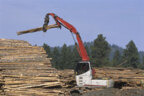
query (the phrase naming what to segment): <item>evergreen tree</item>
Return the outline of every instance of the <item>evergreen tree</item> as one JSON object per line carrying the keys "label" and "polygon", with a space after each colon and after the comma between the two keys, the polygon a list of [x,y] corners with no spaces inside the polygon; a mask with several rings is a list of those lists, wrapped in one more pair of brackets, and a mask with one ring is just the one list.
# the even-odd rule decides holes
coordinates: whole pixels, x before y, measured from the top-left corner
{"label": "evergreen tree", "polygon": [[144,55],[143,57],[143,61],[142,59],[143,63],[142,63],[144,67]]}
{"label": "evergreen tree", "polygon": [[139,54],[137,49],[136,46],[132,40],[126,45],[126,49],[124,50],[123,59],[125,62],[126,60],[126,63],[122,65],[125,67],[129,67],[138,68],[139,64],[140,66],[139,58]]}
{"label": "evergreen tree", "polygon": [[91,52],[92,60],[91,58],[93,65],[94,63],[94,66],[100,67],[109,65],[109,61],[108,57],[111,49],[110,48],[108,43],[105,39],[107,38],[103,37],[102,33],[101,35],[100,33],[97,38],[97,39],[94,40],[94,44],[95,45],[91,46]]}
{"label": "evergreen tree", "polygon": [[90,57],[91,53],[90,55],[90,50],[88,46],[86,44],[85,48],[89,57]]}
{"label": "evergreen tree", "polygon": [[68,45],[64,44],[61,51],[60,65],[60,67],[59,65],[60,69],[71,69],[72,67],[72,62],[71,64],[72,60],[72,53],[70,48],[66,46]]}
{"label": "evergreen tree", "polygon": [[43,46],[43,47],[45,50],[49,58],[50,57],[51,59],[52,55],[51,50],[49,45],[48,47],[48,45],[44,43]]}
{"label": "evergreen tree", "polygon": [[77,50],[76,46],[75,45],[72,51],[72,64],[73,70],[75,68],[77,63],[82,60],[81,59],[81,58]]}
{"label": "evergreen tree", "polygon": [[116,50],[114,54],[113,61],[112,59],[113,66],[116,66],[120,64],[121,62],[121,56],[119,50]]}
{"label": "evergreen tree", "polygon": [[141,67],[140,68],[144,69],[144,57],[143,55]]}
{"label": "evergreen tree", "polygon": [[60,60],[60,55],[59,51],[57,47],[54,47],[52,58],[52,63],[53,67],[54,67],[58,69],[60,69],[59,66],[60,62],[59,64]]}
{"label": "evergreen tree", "polygon": [[73,69],[74,66],[72,62],[73,62],[73,58],[72,51],[70,47],[67,47],[67,58],[66,65],[67,67],[65,68],[69,69]]}

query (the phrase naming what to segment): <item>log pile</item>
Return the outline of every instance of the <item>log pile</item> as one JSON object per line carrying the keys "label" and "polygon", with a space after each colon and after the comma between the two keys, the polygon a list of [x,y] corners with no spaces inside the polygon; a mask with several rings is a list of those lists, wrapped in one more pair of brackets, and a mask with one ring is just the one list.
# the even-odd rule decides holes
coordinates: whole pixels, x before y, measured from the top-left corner
{"label": "log pile", "polygon": [[64,88],[71,88],[76,86],[75,75],[74,74],[74,70],[64,69],[66,70],[58,70],[58,72],[59,78],[63,89]]}
{"label": "log pile", "polygon": [[138,87],[144,87],[144,70],[131,68],[114,68],[108,67],[110,68],[95,68],[96,73],[95,74],[94,78],[108,79],[112,79],[116,82],[121,82],[125,83],[125,86]]}
{"label": "log pile", "polygon": [[19,95],[26,96],[51,96],[57,96],[61,91],[55,88],[61,86],[61,85],[58,74],[57,75],[57,70],[51,67],[50,58],[47,58],[47,57],[46,53],[42,47],[32,46],[27,42],[26,41],[18,40],[0,39],[0,90],[0,95],[13,96],[21,96]]}
{"label": "log pile", "polygon": [[[94,68],[96,72],[94,76],[93,75],[93,79],[113,79],[117,85],[114,87],[118,87],[120,86],[125,87],[129,87],[144,88],[144,70],[131,68],[121,68],[111,67],[108,67],[104,68]],[[65,82],[65,84],[69,87],[77,85],[75,84],[75,80],[74,71],[72,70],[63,70],[58,72],[60,75],[62,80],[61,81]],[[71,82],[72,85],[68,85],[71,84],[68,82]],[[123,85],[120,85],[121,84]]]}

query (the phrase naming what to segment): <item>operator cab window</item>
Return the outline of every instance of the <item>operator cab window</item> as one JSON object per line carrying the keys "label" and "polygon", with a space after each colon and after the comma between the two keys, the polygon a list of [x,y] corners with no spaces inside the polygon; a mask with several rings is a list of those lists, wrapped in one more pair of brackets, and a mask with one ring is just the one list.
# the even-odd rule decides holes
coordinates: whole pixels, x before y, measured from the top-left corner
{"label": "operator cab window", "polygon": [[79,63],[76,65],[76,69],[75,70],[77,75],[83,74],[84,73],[88,71],[89,69],[89,63]]}

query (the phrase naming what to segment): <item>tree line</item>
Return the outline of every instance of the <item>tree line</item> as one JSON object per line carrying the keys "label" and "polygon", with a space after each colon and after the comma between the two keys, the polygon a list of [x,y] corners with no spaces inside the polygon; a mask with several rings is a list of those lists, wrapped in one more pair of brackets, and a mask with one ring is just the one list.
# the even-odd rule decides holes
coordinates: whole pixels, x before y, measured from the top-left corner
{"label": "tree line", "polygon": [[[141,62],[140,60],[140,56],[137,48],[135,44],[132,40],[127,44],[125,49],[121,53],[119,50],[115,50],[114,54],[113,55],[111,60],[110,60],[109,56],[112,50],[110,44],[107,42],[105,37],[101,34],[99,34],[97,38],[92,42],[94,43],[89,46],[86,44],[85,43],[85,47],[90,58],[90,61],[93,67],[126,67],[139,68],[144,69],[144,54]],[[75,68],[75,66],[81,59],[77,51],[77,48],[74,46],[68,46],[65,44],[61,47],[55,47],[53,48],[46,44],[43,44],[43,48],[46,50],[46,54],[47,52],[49,58],[52,58],[52,66],[58,69],[71,69]]]}

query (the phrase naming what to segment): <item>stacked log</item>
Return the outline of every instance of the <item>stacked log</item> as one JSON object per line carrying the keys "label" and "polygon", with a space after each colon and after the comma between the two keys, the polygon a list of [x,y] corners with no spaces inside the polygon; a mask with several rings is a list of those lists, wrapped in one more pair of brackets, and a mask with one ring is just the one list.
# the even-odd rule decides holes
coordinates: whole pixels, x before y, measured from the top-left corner
{"label": "stacked log", "polygon": [[[129,87],[144,88],[144,70],[131,68],[123,68],[111,67],[107,67],[105,68],[94,68],[96,73],[95,74],[93,77],[93,79],[110,79],[114,80],[115,84],[119,84],[113,87]],[[61,82],[65,83],[68,86],[66,87],[71,87],[77,85],[75,84],[75,80],[74,71],[72,70],[62,70],[58,72],[60,74],[61,78]]]}
{"label": "stacked log", "polygon": [[74,70],[64,69],[66,70],[58,70],[58,72],[59,78],[63,89],[64,88],[72,88],[76,86],[75,75],[74,74]]}
{"label": "stacked log", "polygon": [[95,74],[94,78],[107,79],[112,79],[116,82],[120,83],[121,82],[125,83],[125,86],[138,87],[144,87],[144,70],[131,68],[118,68],[114,67],[116,68],[108,67],[110,68],[95,68],[96,73]]}
{"label": "stacked log", "polygon": [[56,69],[51,67],[50,58],[47,58],[47,57],[46,53],[42,47],[35,46],[31,46],[28,42],[20,40],[0,39],[0,87],[1,85],[0,95],[13,96],[21,96],[19,95],[26,96],[51,96],[57,96],[57,95],[62,92],[58,89],[61,85],[58,74]]}

